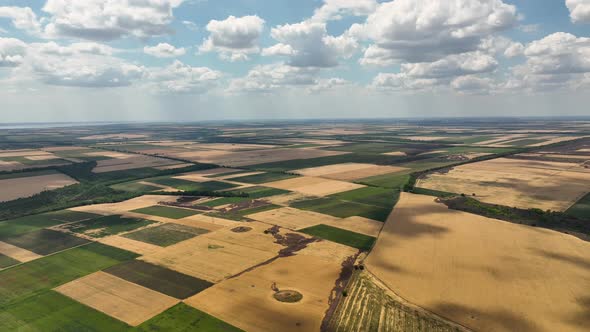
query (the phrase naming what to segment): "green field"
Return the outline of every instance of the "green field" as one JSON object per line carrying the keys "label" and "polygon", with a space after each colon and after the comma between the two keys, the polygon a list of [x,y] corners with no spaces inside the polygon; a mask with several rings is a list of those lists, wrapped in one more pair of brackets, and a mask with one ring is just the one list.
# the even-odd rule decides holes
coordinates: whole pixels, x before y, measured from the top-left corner
{"label": "green field", "polygon": [[410,178],[410,174],[396,173],[381,175],[365,178],[355,181],[356,182],[367,185],[380,187],[396,189],[401,189],[408,182]]}
{"label": "green field", "polygon": [[0,272],[0,308],[4,308],[5,305],[17,302],[46,291],[62,284],[122,262],[136,258],[136,254],[116,248],[97,243],[90,244],[68,250],[23,264]]}
{"label": "green field", "polygon": [[84,244],[90,241],[58,231],[45,229],[41,229],[35,231],[19,235],[19,236],[2,239],[3,241],[18,247],[26,249],[40,255],[48,255],[60,251]]}
{"label": "green field", "polygon": [[146,181],[158,184],[172,187],[184,191],[217,191],[229,189],[239,186],[238,185],[219,181],[195,182],[186,180],[173,178],[169,177],[164,177],[162,178],[155,178],[144,180]]}
{"label": "green field", "polygon": [[0,255],[0,269],[1,269],[18,264],[20,263],[20,262],[8,256],[1,254]]}
{"label": "green field", "polygon": [[200,292],[213,285],[212,283],[168,269],[138,260],[134,260],[113,266],[103,271],[118,277],[164,294],[180,299],[185,299]]}
{"label": "green field", "polygon": [[577,202],[565,212],[565,213],[576,217],[585,220],[590,220],[590,194],[588,194],[585,196]]}
{"label": "green field", "polygon": [[129,329],[128,325],[101,312],[95,310],[54,291],[49,290],[24,299],[0,310],[0,331],[73,331],[125,331]]}
{"label": "green field", "polygon": [[86,220],[73,223],[62,226],[72,232],[83,234],[96,238],[119,234],[119,233],[129,231],[155,223],[148,220],[136,218],[123,217],[119,215],[111,215],[109,216],[104,216],[99,218]]}
{"label": "green field", "polygon": [[246,215],[267,211],[282,207],[277,205],[271,204],[260,206],[252,208],[247,208],[239,210],[224,212],[218,211],[206,214],[211,216],[237,221],[242,221]]}
{"label": "green field", "polygon": [[252,199],[261,198],[278,195],[289,193],[291,191],[279,189],[260,186],[255,186],[253,187],[252,187],[236,190],[236,192],[244,193],[248,195],[248,197]]}
{"label": "green field", "polygon": [[317,237],[352,247],[365,251],[369,251],[372,247],[376,239],[373,237],[325,225],[321,224],[300,230],[302,232]]}
{"label": "green field", "polygon": [[262,173],[258,174],[246,176],[236,177],[228,179],[229,180],[237,182],[253,184],[259,184],[276,181],[297,177],[297,175],[282,173]]}
{"label": "green field", "polygon": [[130,211],[132,212],[163,217],[174,219],[179,219],[183,218],[197,214],[202,213],[202,211],[193,210],[159,205],[155,205],[153,206],[147,207]]}
{"label": "green field", "polygon": [[158,190],[161,190],[162,188],[146,184],[144,184],[136,182],[125,182],[127,183],[116,184],[109,187],[113,189],[121,191],[132,192],[150,192]]}
{"label": "green field", "polygon": [[89,213],[71,211],[67,210],[63,210],[61,211],[48,213],[28,216],[10,220],[0,222],[0,239],[5,238],[12,237],[36,230],[61,224],[67,222],[82,220],[99,216],[97,215]]}
{"label": "green field", "polygon": [[187,226],[168,223],[163,225],[147,228],[134,232],[123,235],[125,237],[136,240],[164,247],[169,246],[202,234],[208,233],[208,230]]}
{"label": "green field", "polygon": [[352,216],[360,216],[371,219],[381,221],[385,221],[390,213],[399,196],[399,191],[389,189],[373,187],[366,187],[321,198],[299,201],[290,204],[291,207],[322,213],[337,217],[344,218]]}
{"label": "green field", "polygon": [[226,332],[240,332],[243,331],[214,317],[183,303],[180,303],[157,316],[145,322],[136,328],[136,331],[147,332],[176,331]]}

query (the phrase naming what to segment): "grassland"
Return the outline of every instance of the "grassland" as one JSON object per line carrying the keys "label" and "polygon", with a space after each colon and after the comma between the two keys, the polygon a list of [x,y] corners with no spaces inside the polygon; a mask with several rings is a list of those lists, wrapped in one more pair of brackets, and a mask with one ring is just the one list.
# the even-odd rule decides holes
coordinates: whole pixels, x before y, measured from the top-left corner
{"label": "grassland", "polygon": [[82,234],[96,238],[119,234],[120,233],[129,231],[152,224],[153,222],[145,219],[124,217],[119,215],[111,215],[72,223],[62,226],[65,229],[72,232]]}
{"label": "grassland", "polygon": [[144,214],[157,216],[169,218],[174,219],[179,219],[201,213],[201,211],[171,207],[167,206],[157,205],[148,207],[134,210],[130,211],[133,212]]}
{"label": "grassland", "polygon": [[162,267],[141,261],[133,260],[109,268],[103,271],[123,279],[176,298],[180,299],[184,299],[196,294],[205,289],[213,285],[212,283],[193,277]]}
{"label": "grassland", "polygon": [[21,301],[31,296],[37,295],[57,286],[75,279],[130,259],[135,259],[137,255],[123,250],[97,243],[90,244],[68,250],[23,264],[0,272],[0,310],[8,305]]}
{"label": "grassland", "polygon": [[216,332],[243,332],[243,331],[214,317],[187,305],[180,303],[157,316],[145,322],[136,328],[136,331],[141,332],[179,331],[193,331]]}
{"label": "grassland", "polygon": [[335,312],[328,322],[326,331],[336,332],[363,331],[370,332],[452,332],[467,331],[444,320],[408,304],[389,294],[387,290],[376,284],[368,274],[357,270],[351,278],[345,290],[347,295],[340,302]]}
{"label": "grassland", "polygon": [[1,254],[0,255],[0,269],[15,265],[21,262],[5,255]]}
{"label": "grassland", "polygon": [[233,188],[239,185],[218,181],[196,182],[168,177],[163,178],[155,178],[145,180],[153,183],[168,186],[184,191],[217,191],[229,189]]}
{"label": "grassland", "polygon": [[19,236],[2,239],[3,241],[18,247],[26,249],[40,255],[47,255],[87,243],[89,241],[84,239],[57,231],[44,229],[35,231],[19,235]]}
{"label": "grassland", "polygon": [[359,249],[363,251],[369,251],[375,242],[375,238],[366,235],[353,232],[326,225],[318,225],[300,230],[300,232],[308,234],[313,236]]}
{"label": "grassland", "polygon": [[115,190],[129,192],[150,192],[158,190],[161,190],[162,188],[146,184],[144,184],[136,182],[125,182],[127,183],[116,184],[109,187]]}
{"label": "grassland", "polygon": [[166,247],[208,232],[207,230],[181,225],[168,223],[163,225],[146,228],[138,231],[125,234],[124,237],[160,246]]}

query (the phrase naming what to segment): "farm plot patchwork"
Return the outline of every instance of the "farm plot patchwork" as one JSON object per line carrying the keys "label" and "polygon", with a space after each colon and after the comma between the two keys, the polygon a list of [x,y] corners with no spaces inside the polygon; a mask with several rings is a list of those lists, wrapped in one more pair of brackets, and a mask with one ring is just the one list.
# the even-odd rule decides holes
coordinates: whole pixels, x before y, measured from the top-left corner
{"label": "farm plot patchwork", "polygon": [[459,166],[454,168],[444,174],[434,173],[418,181],[417,187],[453,193],[465,193],[470,195],[474,192],[478,199],[484,202],[523,208],[539,208],[545,210],[563,211],[567,209],[587,193],[590,185],[590,170],[574,163],[540,161],[501,158]]}
{"label": "farm plot patchwork", "polygon": [[134,210],[130,211],[132,212],[163,217],[174,219],[179,219],[187,217],[193,215],[198,214],[203,212],[189,209],[179,208],[172,207],[159,205],[155,205],[153,206],[147,207]]}
{"label": "farm plot patchwork", "polygon": [[99,160],[96,167],[92,171],[95,173],[102,173],[143,168],[151,168],[176,164],[178,164],[178,161],[142,155],[133,155],[131,154],[126,158],[119,157],[111,159]]}
{"label": "farm plot patchwork", "polygon": [[54,227],[54,229],[64,230],[70,232],[79,234],[94,238],[99,238],[111,235],[115,235],[123,232],[127,232],[132,230],[152,224],[153,222],[145,219],[124,217],[120,215],[110,215],[108,216],[103,216],[98,218],[75,222]]}
{"label": "farm plot patchwork", "polygon": [[590,294],[590,272],[586,253],[590,250],[590,243],[557,232],[517,225],[449,209],[444,205],[435,202],[433,197],[403,193],[375,246],[365,262],[367,269],[403,298],[430,311],[475,330],[492,331],[582,331],[586,329],[588,308],[581,299],[588,298]]}
{"label": "farm plot patchwork", "polygon": [[313,177],[306,177],[305,176],[273,182],[265,183],[264,186],[298,192],[309,195],[318,196],[325,196],[341,192],[365,187],[361,185],[347,182]]}
{"label": "farm plot patchwork", "polygon": [[146,181],[161,185],[169,186],[183,191],[217,191],[229,189],[237,187],[238,185],[225,182],[217,181],[195,182],[179,178],[163,177],[165,178],[159,178],[147,179]]}
{"label": "farm plot patchwork", "polygon": [[374,237],[369,236],[322,224],[300,230],[303,233],[345,245],[356,248],[363,251],[369,251],[372,247],[375,241]]}
{"label": "farm plot patchwork", "polygon": [[341,163],[343,164],[338,164],[302,169],[293,172],[306,176],[312,176],[347,181],[351,181],[369,177],[400,172],[406,170],[406,168],[391,166],[382,166],[370,164],[354,163]]}
{"label": "farm plot patchwork", "polygon": [[39,255],[47,255],[87,243],[90,241],[74,236],[53,230],[43,229],[39,230],[30,232],[14,237],[5,238],[2,241],[17,247],[25,249]]}
{"label": "farm plot patchwork", "polygon": [[208,230],[182,225],[168,223],[158,226],[150,227],[123,235],[124,237],[135,240],[163,247],[166,247],[192,238],[199,235],[210,232]]}

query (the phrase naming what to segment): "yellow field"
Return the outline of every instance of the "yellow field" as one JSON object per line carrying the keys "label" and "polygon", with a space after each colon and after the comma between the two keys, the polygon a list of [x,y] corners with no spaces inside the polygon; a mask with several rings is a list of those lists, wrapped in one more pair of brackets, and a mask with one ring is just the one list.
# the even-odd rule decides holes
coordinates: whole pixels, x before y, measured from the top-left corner
{"label": "yellow field", "polygon": [[455,193],[476,194],[478,199],[484,202],[522,208],[539,208],[545,210],[564,211],[587,193],[590,189],[590,170],[574,163],[525,160],[501,158],[459,166],[454,168],[445,174],[434,173],[418,181],[417,186],[419,187]]}
{"label": "yellow field", "polygon": [[43,175],[9,179],[0,180],[0,201],[10,201],[18,198],[29,197],[44,191],[56,189],[78,183],[77,181],[60,172],[55,174]]}
{"label": "yellow field", "polygon": [[179,300],[108,274],[103,272],[97,272],[57,287],[55,290],[75,300],[133,326],[136,326],[153,317],[178,303]]}
{"label": "yellow field", "polygon": [[131,239],[118,235],[114,235],[98,239],[99,242],[115,247],[136,253],[140,255],[148,255],[156,253],[164,249],[162,247],[144,242]]}
{"label": "yellow field", "polygon": [[121,159],[111,159],[101,160],[97,161],[97,166],[93,170],[94,173],[99,173],[132,169],[150,167],[154,167],[165,166],[179,163],[176,161],[166,159],[147,156],[139,155],[131,155],[131,156],[124,158],[120,156]]}
{"label": "yellow field", "polygon": [[363,185],[356,184],[342,181],[313,177],[302,176],[300,177],[277,181],[263,184],[263,186],[293,191],[314,196],[324,196],[346,191],[348,191],[364,187]]}
{"label": "yellow field", "polygon": [[[267,265],[261,266],[249,272],[211,287],[184,302],[210,314],[246,331],[254,332],[263,331],[267,332],[314,331],[319,331],[321,323],[328,306],[329,297],[341,270],[341,261],[306,255],[296,255],[296,256],[281,258]],[[302,301],[295,303],[286,303],[280,302],[273,298],[274,292],[271,288],[274,282],[280,290],[295,290],[303,295]]]}
{"label": "yellow field", "polygon": [[324,166],[301,169],[293,172],[301,175],[310,176],[321,177],[338,180],[349,181],[380,175],[402,171],[407,169],[402,167],[387,166],[383,166],[371,164],[355,163],[343,163],[339,164],[336,164]]}
{"label": "yellow field", "polygon": [[236,233],[228,229],[222,229],[193,238],[168,247],[163,251],[142,257],[142,260],[158,265],[162,265],[174,270],[212,282],[218,282],[274,257],[283,246],[276,244],[273,235],[263,233],[264,229],[269,229],[269,225],[253,222],[246,225],[254,229],[245,233]]}
{"label": "yellow field", "polygon": [[28,250],[0,241],[0,253],[7,256],[24,263],[35,259],[44,257]]}
{"label": "yellow field", "polygon": [[168,196],[146,195],[147,196],[142,196],[125,201],[117,203],[99,204],[83,206],[72,208],[69,210],[93,213],[104,215],[123,214],[129,211],[151,206],[156,205],[160,202],[174,202],[179,198],[174,196]]}
{"label": "yellow field", "polygon": [[368,270],[374,274],[401,297],[428,310],[478,331],[588,331],[588,300],[590,296],[590,243],[562,233],[504,222],[458,211],[450,210],[444,205],[435,202],[433,197],[403,193],[375,246],[365,262]]}

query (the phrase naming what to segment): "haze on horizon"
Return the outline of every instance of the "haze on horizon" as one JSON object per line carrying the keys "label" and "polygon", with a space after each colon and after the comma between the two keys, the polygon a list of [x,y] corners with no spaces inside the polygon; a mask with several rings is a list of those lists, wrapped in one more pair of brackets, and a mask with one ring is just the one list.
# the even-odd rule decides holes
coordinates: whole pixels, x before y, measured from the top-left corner
{"label": "haze on horizon", "polygon": [[447,1],[425,0],[315,0],[295,1],[285,0],[152,0],[139,2],[127,0],[0,0],[0,122],[133,121],[191,121],[240,119],[365,118],[386,117],[589,116],[587,106],[590,102],[590,0],[461,0]]}

